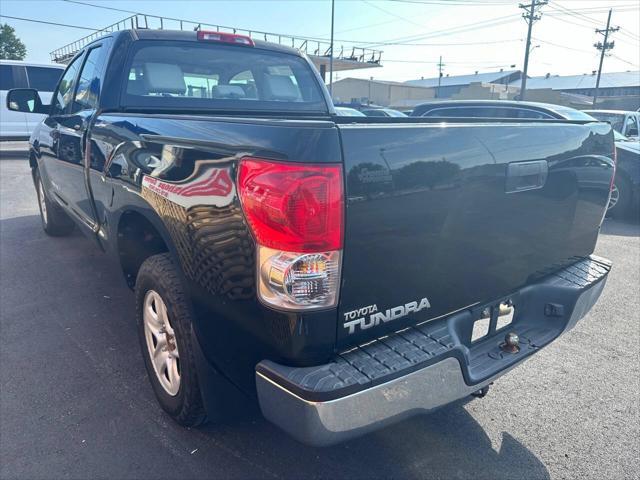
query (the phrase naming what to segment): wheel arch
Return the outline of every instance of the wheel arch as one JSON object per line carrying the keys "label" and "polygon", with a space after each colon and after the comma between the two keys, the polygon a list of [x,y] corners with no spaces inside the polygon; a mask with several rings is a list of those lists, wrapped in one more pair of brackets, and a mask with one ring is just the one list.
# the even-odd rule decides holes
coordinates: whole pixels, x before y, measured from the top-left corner
{"label": "wheel arch", "polygon": [[121,269],[128,286],[133,289],[135,285],[137,274],[143,262],[151,256],[162,253],[169,253],[177,266],[181,267],[172,239],[160,217],[154,212],[133,207],[122,210],[118,216],[116,224],[116,241],[114,246],[119,258]]}
{"label": "wheel arch", "polygon": [[31,171],[31,173],[32,179],[35,186],[35,173],[38,168],[37,154],[35,150],[34,150],[32,146],[29,150],[28,160]]}

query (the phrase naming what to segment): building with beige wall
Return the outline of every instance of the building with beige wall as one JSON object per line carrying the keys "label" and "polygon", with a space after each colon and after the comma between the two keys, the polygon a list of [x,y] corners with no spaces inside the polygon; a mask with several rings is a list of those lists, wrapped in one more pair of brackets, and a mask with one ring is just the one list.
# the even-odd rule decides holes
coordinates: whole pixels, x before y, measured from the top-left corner
{"label": "building with beige wall", "polygon": [[410,109],[435,97],[435,89],[409,85],[403,83],[353,78],[344,78],[333,83],[333,101],[337,104],[357,104],[366,105],[371,104],[399,109]]}
{"label": "building with beige wall", "polygon": [[455,100],[476,100],[480,99],[501,100],[512,100],[519,94],[520,88],[513,86],[500,84],[486,83],[481,83],[472,83],[467,86],[462,87],[457,93],[451,95],[450,99]]}
{"label": "building with beige wall", "polygon": [[[519,97],[521,72],[516,70],[458,76],[445,76],[441,78],[439,91],[437,78],[414,80],[402,83],[398,82],[348,78],[333,82],[333,98],[335,103],[356,104],[364,105],[371,104],[403,110],[412,110],[415,106],[436,98],[458,100],[513,100]],[[591,108],[595,83],[595,74],[560,76],[529,77],[527,84],[526,100],[563,105],[580,109]],[[598,103],[598,107],[631,110],[636,110],[640,105],[640,72],[602,73]]]}

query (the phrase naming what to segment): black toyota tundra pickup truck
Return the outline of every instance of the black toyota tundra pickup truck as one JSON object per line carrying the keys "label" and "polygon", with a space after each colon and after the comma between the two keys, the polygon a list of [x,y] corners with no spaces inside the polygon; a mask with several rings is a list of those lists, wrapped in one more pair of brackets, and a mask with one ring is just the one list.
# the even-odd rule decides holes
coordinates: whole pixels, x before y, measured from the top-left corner
{"label": "black toyota tundra pickup truck", "polygon": [[44,230],[49,235],[66,235],[76,226],[117,262],[134,293],[140,344],[151,383],[161,407],[180,423],[190,426],[221,418],[247,398],[258,403],[265,417],[303,442],[324,446],[474,394],[483,395],[490,383],[573,327],[592,308],[604,286],[611,263],[593,255],[615,168],[613,133],[607,123],[553,119],[473,119],[338,117],[321,79],[308,59],[292,49],[220,32],[129,30],[106,36],[83,48],[70,62],[48,106],[42,104],[35,90],[11,90],[7,100],[9,109],[47,114],[30,139],[30,159]]}

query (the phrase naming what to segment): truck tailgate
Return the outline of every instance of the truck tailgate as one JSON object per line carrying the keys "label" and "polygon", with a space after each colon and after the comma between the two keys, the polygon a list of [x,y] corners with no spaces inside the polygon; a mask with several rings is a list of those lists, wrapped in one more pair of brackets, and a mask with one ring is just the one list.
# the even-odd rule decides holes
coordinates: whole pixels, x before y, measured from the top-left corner
{"label": "truck tailgate", "polygon": [[608,196],[614,170],[612,133],[608,124],[536,123],[363,124],[339,125],[344,155],[347,199],[344,253],[339,309],[338,345],[342,348],[477,304],[498,299],[542,276],[593,252]]}

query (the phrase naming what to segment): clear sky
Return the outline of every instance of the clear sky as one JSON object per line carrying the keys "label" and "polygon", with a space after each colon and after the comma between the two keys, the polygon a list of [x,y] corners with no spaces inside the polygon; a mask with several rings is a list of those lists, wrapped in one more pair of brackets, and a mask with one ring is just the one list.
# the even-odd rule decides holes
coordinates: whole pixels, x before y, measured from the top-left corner
{"label": "clear sky", "polygon": [[[338,78],[349,76],[399,81],[437,76],[437,62],[441,54],[445,64],[444,73],[453,75],[522,67],[527,26],[516,1],[510,0],[335,0],[335,25],[336,51],[343,45],[374,46],[382,51],[383,68],[338,73]],[[541,8],[542,18],[534,24],[529,74],[582,74],[597,69],[599,56],[592,44],[602,39],[594,30],[605,27],[608,7],[613,7],[612,25],[621,27],[613,36],[615,47],[604,63],[605,72],[640,70],[640,1],[633,0],[550,0],[549,4]],[[180,1],[158,0],[134,1],[80,0],[81,2],[138,12],[286,34],[329,39],[330,34],[331,0],[220,0]],[[127,17],[128,13],[58,0],[0,0],[0,15],[19,17],[93,28],[100,28]],[[0,22],[12,25],[28,48],[27,61],[48,63],[50,51],[91,33],[87,30],[28,22],[1,17]]]}

